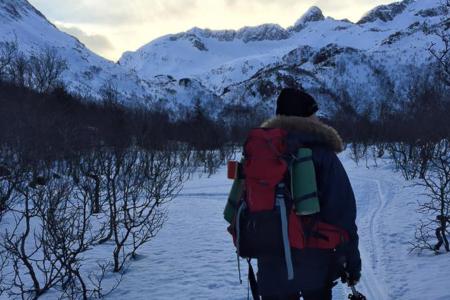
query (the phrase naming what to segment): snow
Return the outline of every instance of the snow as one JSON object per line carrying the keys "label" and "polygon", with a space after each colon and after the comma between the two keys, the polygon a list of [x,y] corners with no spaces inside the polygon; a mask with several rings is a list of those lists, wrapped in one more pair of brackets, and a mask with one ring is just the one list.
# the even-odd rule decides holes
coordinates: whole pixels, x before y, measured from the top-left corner
{"label": "snow", "polygon": [[[435,24],[440,21],[440,16],[425,18],[415,13],[426,8],[439,7],[440,1],[436,0],[423,0],[409,3],[406,10],[388,22],[377,21],[361,25],[335,20],[331,18],[324,19],[321,10],[317,7],[313,7],[309,10],[299,19],[294,28],[302,24],[302,30],[298,32],[291,32],[290,37],[285,37],[285,33],[281,27],[269,24],[252,28],[245,28],[238,31],[214,31],[195,28],[185,33],[163,37],[147,44],[135,52],[127,52],[120,60],[121,64],[137,71],[144,79],[153,76],[156,72],[170,74],[177,77],[183,77],[196,76],[201,79],[212,69],[220,69],[224,65],[230,65],[234,60],[238,65],[244,63],[247,57],[259,57],[264,64],[270,64],[276,61],[276,57],[283,55],[301,45],[306,45],[319,49],[331,43],[337,44],[344,47],[351,47],[367,51],[370,55],[374,51],[382,51],[388,54],[392,51],[380,43],[393,33],[404,31],[412,24],[416,22],[426,22],[430,24]],[[424,53],[430,38],[422,34],[415,37],[414,41],[409,41],[397,46],[409,50],[405,54],[409,57],[418,52]],[[195,36],[207,47],[207,52],[199,51],[186,40],[186,36]],[[248,31],[253,35],[263,37],[254,42],[246,43],[235,36]],[[274,41],[272,35],[266,36],[266,32],[271,32],[280,37]],[[229,38],[217,38],[226,34]],[[337,28],[347,28],[344,30],[334,30]],[[399,48],[394,48],[393,53]],[[234,68],[239,70],[239,65]],[[272,58],[268,58],[270,53]]]}
{"label": "snow", "polygon": [[[186,183],[179,195],[166,206],[168,213],[168,220],[156,237],[138,251],[138,260],[131,260],[120,285],[108,298],[115,299],[143,299],[168,300],[181,298],[190,299],[247,300],[246,265],[242,260],[243,285],[239,284],[235,250],[230,237],[226,230],[227,224],[223,218],[223,211],[232,182],[226,178],[226,168],[221,168],[216,174],[210,177],[199,173]],[[348,151],[340,155],[351,181],[356,196],[358,212],[357,223],[359,228],[360,244],[363,266],[362,279],[357,288],[366,295],[368,299],[387,300],[439,300],[450,299],[448,284],[450,278],[449,253],[437,255],[432,252],[410,253],[411,245],[420,216],[417,212],[418,202],[425,199],[423,188],[404,180],[400,173],[394,171],[389,160],[379,159],[376,167],[374,162],[356,164],[350,159]],[[94,247],[86,252],[83,258],[83,272],[95,272],[97,263],[111,259],[113,246],[112,243]],[[344,300],[349,292],[348,288],[340,284],[334,290],[334,300]],[[105,281],[105,290],[117,280],[119,276],[109,273]],[[50,291],[41,299],[54,300],[58,294],[54,291]],[[4,231],[12,220],[5,218],[0,225],[0,232]],[[0,296],[2,300],[8,297]]]}
{"label": "snow", "polygon": [[[226,231],[227,224],[223,219],[222,214],[231,182],[227,180],[225,170],[221,169],[218,173],[209,178],[204,176],[200,178],[196,177],[186,184],[180,195],[169,206],[169,220],[157,237],[140,251],[141,256],[138,261],[133,261],[119,288],[110,296],[115,299],[148,299],[165,300],[181,298],[188,299],[228,299],[239,300],[247,299],[247,286],[245,281],[243,285],[239,285],[235,252],[229,235]],[[410,246],[408,242],[413,239],[415,225],[418,219],[416,202],[421,196],[422,190],[403,180],[400,174],[394,172],[388,162],[378,160],[379,168],[370,163],[368,169],[363,163],[358,166],[348,158],[348,152],[340,156],[350,177],[357,200],[360,243],[363,265],[362,280],[358,287],[369,299],[386,300],[390,299],[401,300],[439,300],[450,299],[450,292],[447,288],[450,275],[448,254],[442,255],[409,253]],[[340,284],[334,291],[334,299],[345,299],[350,290]],[[245,279],[246,269],[243,261],[243,275]]]}
{"label": "snow", "polygon": [[313,6],[306,12],[305,13],[300,19],[295,22],[294,27],[295,28],[302,26],[309,22],[313,22],[322,21],[324,18],[323,14],[320,8],[316,6]]}
{"label": "snow", "polygon": [[[108,297],[112,299],[146,299],[165,300],[182,298],[193,299],[243,300],[247,298],[246,266],[242,260],[244,284],[239,284],[235,251],[230,237],[226,230],[227,224],[224,220],[222,213],[231,184],[226,178],[226,171],[223,167],[218,173],[210,177],[203,175],[192,178],[185,186],[177,198],[168,204],[168,220],[160,233],[150,242],[142,247],[138,253],[138,259],[131,261],[119,287]],[[410,253],[410,242],[414,237],[415,226],[418,222],[417,201],[423,198],[423,189],[404,180],[399,173],[395,172],[388,161],[378,160],[378,168],[370,161],[367,168],[363,161],[358,165],[349,159],[349,151],[339,155],[348,173],[354,189],[357,201],[360,244],[363,264],[362,279],[357,288],[370,299],[385,300],[439,300],[450,299],[448,284],[450,277],[449,254],[436,255],[430,252]],[[83,270],[87,272],[94,270],[97,262],[102,262],[110,258],[113,246],[107,244],[90,249],[85,256]],[[334,299],[343,300],[349,292],[348,288],[340,284],[334,290]],[[108,287],[115,282],[117,276],[108,275],[105,282]],[[43,295],[42,299],[56,299],[55,291]],[[3,220],[2,229],[8,221]]]}

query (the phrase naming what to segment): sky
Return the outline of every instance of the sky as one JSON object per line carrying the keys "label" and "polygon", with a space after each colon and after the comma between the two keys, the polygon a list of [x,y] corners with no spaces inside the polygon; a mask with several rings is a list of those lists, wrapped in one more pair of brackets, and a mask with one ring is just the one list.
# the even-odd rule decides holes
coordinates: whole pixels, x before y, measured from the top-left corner
{"label": "sky", "polygon": [[244,26],[254,26],[266,23],[275,23],[285,27],[291,26],[313,5],[320,7],[325,15],[338,19],[346,18],[356,22],[368,11],[378,5],[394,2],[393,0],[245,0],[28,0],[52,22],[62,30],[76,37],[92,50],[106,58],[117,61],[124,51],[134,51],[158,37],[168,34],[182,32],[194,27],[214,29],[238,29]]}

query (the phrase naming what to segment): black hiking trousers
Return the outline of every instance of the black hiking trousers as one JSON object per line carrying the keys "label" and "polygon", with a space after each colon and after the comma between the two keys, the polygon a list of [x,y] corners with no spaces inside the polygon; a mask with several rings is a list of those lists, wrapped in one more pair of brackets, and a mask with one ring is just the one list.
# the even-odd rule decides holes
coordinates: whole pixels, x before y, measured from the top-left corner
{"label": "black hiking trousers", "polygon": [[439,250],[443,244],[444,244],[446,251],[450,251],[449,244],[449,243],[446,236],[446,230],[442,227],[440,227],[436,229],[436,236],[438,240],[438,243],[435,245],[434,250]]}
{"label": "black hiking trousers", "polygon": [[304,291],[302,293],[302,298],[297,294],[292,295],[269,297],[262,297],[262,300],[301,300],[299,299],[308,300],[332,300],[332,289],[330,286],[329,288],[319,289],[320,290]]}

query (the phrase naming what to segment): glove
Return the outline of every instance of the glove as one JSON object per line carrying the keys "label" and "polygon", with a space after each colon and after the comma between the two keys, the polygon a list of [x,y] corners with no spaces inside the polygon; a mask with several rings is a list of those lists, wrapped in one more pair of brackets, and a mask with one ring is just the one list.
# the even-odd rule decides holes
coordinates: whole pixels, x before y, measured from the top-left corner
{"label": "glove", "polygon": [[361,272],[359,271],[354,271],[350,272],[346,271],[345,276],[344,276],[341,278],[343,283],[345,283],[349,286],[355,286],[359,281],[361,277]]}
{"label": "glove", "polygon": [[347,260],[347,263],[344,268],[344,272],[341,278],[342,282],[348,284],[348,286],[355,286],[359,281],[361,277],[361,261],[358,257],[358,259],[352,260]]}
{"label": "glove", "polygon": [[346,283],[350,286],[355,286],[359,281],[361,277],[361,261],[359,252],[357,248],[351,252],[351,248],[349,244],[344,244],[337,248],[335,254],[337,258],[336,260],[337,264],[337,274],[339,274],[337,278],[340,276],[343,283]]}

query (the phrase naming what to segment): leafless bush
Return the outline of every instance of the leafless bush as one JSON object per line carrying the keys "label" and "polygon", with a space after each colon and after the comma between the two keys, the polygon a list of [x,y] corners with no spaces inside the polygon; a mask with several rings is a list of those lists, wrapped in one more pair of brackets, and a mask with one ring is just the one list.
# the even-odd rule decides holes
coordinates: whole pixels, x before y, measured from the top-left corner
{"label": "leafless bush", "polygon": [[31,57],[29,62],[30,72],[31,74],[29,86],[34,89],[40,92],[46,93],[51,91],[59,85],[62,73],[67,69],[66,61],[59,56],[54,48],[47,48],[36,54]]}
{"label": "leafless bush", "polygon": [[23,53],[19,52],[15,56],[10,65],[9,72],[9,80],[15,84],[19,87],[25,87],[30,84],[31,76],[31,72],[29,60]]}
{"label": "leafless bush", "polygon": [[81,254],[89,249],[97,239],[91,223],[90,201],[89,197],[75,188],[75,186],[70,179],[62,178],[52,181],[53,184],[48,184],[48,188],[54,193],[58,190],[63,194],[55,199],[57,202],[48,201],[50,195],[44,198],[47,202],[38,204],[40,214],[39,215],[43,222],[45,229],[39,238],[44,242],[55,260],[61,265],[63,272],[61,276],[61,289],[65,294],[72,295],[80,295],[82,299],[87,299],[89,294],[89,289],[80,270],[82,262]]}
{"label": "leafless bush", "polygon": [[383,158],[386,152],[388,145],[385,143],[377,141],[372,145],[369,148],[370,155],[366,156],[366,165],[368,168],[368,163],[370,159],[372,160],[376,168],[377,166],[378,168],[378,160]]}
{"label": "leafless bush", "polygon": [[[450,144],[449,140],[443,140],[436,145],[429,163],[430,164],[424,177],[419,181],[419,185],[425,187],[427,199],[423,202],[419,202],[419,212],[425,216],[434,217],[434,219],[428,221],[428,223],[423,223],[417,228],[415,248],[420,249],[426,249],[439,250],[448,233],[448,225],[450,221],[449,212],[450,214]],[[436,237],[441,244],[432,247],[432,233],[429,231],[436,232]],[[449,247],[447,240],[446,244],[447,252]]]}
{"label": "leafless bush", "polygon": [[33,165],[28,171],[25,180],[15,187],[20,194],[23,205],[18,205],[8,213],[9,226],[1,237],[0,252],[11,266],[9,274],[5,274],[5,279],[1,286],[3,291],[11,297],[20,297],[24,299],[37,299],[51,289],[59,291],[64,299],[89,299],[93,294],[106,293],[101,286],[101,277],[95,277],[90,273],[82,272],[83,254],[92,248],[98,239],[99,232],[94,228],[91,216],[91,200],[88,194],[79,189],[79,185],[73,183],[73,178],[70,174],[67,162],[40,162]]}
{"label": "leafless bush", "polygon": [[118,104],[119,98],[119,93],[118,88],[116,84],[113,80],[109,80],[105,82],[104,82],[101,88],[100,89],[100,95],[105,104],[114,106]]}
{"label": "leafless bush", "polygon": [[426,221],[422,220],[419,220],[419,225],[416,226],[416,228],[413,242],[410,242],[411,247],[410,249],[410,253],[414,251],[418,251],[420,252],[424,250],[434,250],[434,246],[431,242],[433,238],[432,232],[433,232],[436,224],[434,220],[428,218]]}
{"label": "leafless bush", "polygon": [[406,143],[402,142],[396,143],[391,143],[387,145],[387,149],[393,162],[398,170],[402,173],[403,177],[407,180],[411,180],[417,178],[423,178],[428,168],[429,161],[432,159],[433,151],[435,144],[431,142],[427,142],[423,143],[419,141],[415,143]]}
{"label": "leafless bush", "polygon": [[10,68],[17,54],[18,50],[18,45],[16,41],[7,41],[5,42],[0,42],[0,81],[5,81],[8,79],[7,76]]}
{"label": "leafless bush", "polygon": [[7,253],[7,255],[13,268],[13,272],[9,287],[5,288],[9,296],[14,297],[20,297],[23,299],[34,299],[39,297],[57,284],[60,280],[61,266],[57,265],[49,254],[43,241],[39,238],[41,233],[35,226],[34,222],[38,215],[38,210],[35,205],[35,201],[44,194],[37,188],[33,188],[24,183],[18,189],[22,197],[23,206],[13,210],[14,221],[6,230],[1,239],[2,243],[1,246]]}
{"label": "leafless bush", "polygon": [[1,296],[6,293],[7,289],[6,288],[6,271],[5,271],[8,266],[8,258],[5,250],[4,250],[0,248],[0,296]]}
{"label": "leafless bush", "polygon": [[234,147],[230,146],[225,146],[217,150],[213,149],[214,150],[205,150],[195,151],[192,159],[196,167],[202,172],[210,176],[216,173],[217,171],[225,162],[234,158],[235,152]]}
{"label": "leafless bush", "polygon": [[362,143],[358,143],[354,142],[355,143],[351,143],[350,148],[351,152],[350,153],[350,157],[356,164],[360,163],[358,162],[365,157],[367,157],[367,153],[368,149],[367,145]]}
{"label": "leafless bush", "polygon": [[91,214],[97,214],[101,213],[103,205],[106,200],[105,189],[105,184],[102,175],[102,160],[104,152],[98,149],[88,151],[82,155],[76,157],[69,162],[71,175],[73,179],[74,184],[77,188],[81,197],[86,201],[89,202],[90,210]]}
{"label": "leafless bush", "polygon": [[156,235],[161,228],[166,218],[166,212],[163,205],[175,197],[187,175],[185,162],[181,161],[178,151],[145,151],[136,147],[119,151],[110,152],[105,158],[103,176],[105,177],[109,210],[108,215],[108,220],[104,225],[104,238],[99,242],[104,243],[112,239],[115,246],[113,253],[114,271],[120,273],[129,257],[135,257],[138,249]]}
{"label": "leafless bush", "polygon": [[9,41],[5,42],[0,42],[0,81],[11,82],[20,87],[28,87],[42,93],[50,92],[58,86],[62,85],[61,80],[62,73],[67,69],[66,61],[58,55],[56,49],[52,48],[45,48],[30,56],[30,57],[19,51],[19,49],[17,41]]}
{"label": "leafless bush", "polygon": [[97,262],[97,268],[98,272],[93,273],[89,274],[88,278],[91,286],[92,286],[92,290],[90,298],[99,299],[105,298],[109,295],[118,287],[121,282],[123,278],[124,272],[120,273],[118,278],[115,281],[109,288],[105,289],[104,285],[104,281],[110,271],[113,267],[113,263],[110,261],[106,261],[104,262]]}
{"label": "leafless bush", "polygon": [[18,197],[16,190],[16,186],[20,183],[20,171],[15,163],[16,161],[14,152],[10,148],[4,147],[0,147],[0,221],[1,221],[3,214],[13,207]]}

